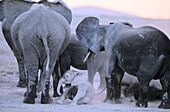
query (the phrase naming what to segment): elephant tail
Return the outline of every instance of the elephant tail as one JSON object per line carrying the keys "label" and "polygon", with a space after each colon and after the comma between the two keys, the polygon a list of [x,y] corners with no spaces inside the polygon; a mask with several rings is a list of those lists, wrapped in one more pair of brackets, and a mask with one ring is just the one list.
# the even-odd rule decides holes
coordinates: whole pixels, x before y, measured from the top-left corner
{"label": "elephant tail", "polygon": [[44,46],[47,56],[46,70],[47,72],[49,70],[50,56],[50,52],[47,41],[47,40],[46,36],[45,38],[42,38]]}
{"label": "elephant tail", "polygon": [[41,84],[42,82],[41,87],[41,89],[43,93],[44,95],[45,93],[45,87],[46,81],[51,80],[48,78],[50,74],[49,75],[49,70],[50,56],[50,52],[49,47],[47,41],[47,37],[43,37],[42,39],[46,53],[47,56],[46,61],[46,67],[44,73],[42,75],[42,79]]}

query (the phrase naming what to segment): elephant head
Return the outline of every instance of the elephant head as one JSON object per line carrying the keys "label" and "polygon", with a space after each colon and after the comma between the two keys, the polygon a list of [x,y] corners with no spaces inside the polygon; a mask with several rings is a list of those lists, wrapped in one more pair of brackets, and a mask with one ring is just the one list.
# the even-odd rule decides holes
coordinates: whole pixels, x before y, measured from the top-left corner
{"label": "elephant head", "polygon": [[92,51],[96,53],[97,53],[101,51],[103,47],[103,38],[106,32],[105,28],[99,26],[99,20],[97,18],[93,17],[87,17],[89,18],[85,18],[78,26],[76,30],[77,36],[80,41],[87,47]]}
{"label": "elephant head", "polygon": [[[50,9],[61,14],[61,15],[65,17],[65,18],[68,22],[70,25],[72,18],[72,13],[70,9],[68,7],[63,1],[59,0],[55,0],[54,2],[51,2],[48,0],[49,1],[45,0],[37,0],[39,1],[35,0],[4,0],[3,3],[4,7],[4,11],[3,11],[5,16],[10,22],[14,22],[17,17],[24,12],[28,11],[32,5],[36,2],[41,3],[39,4],[43,4],[49,7],[50,7]],[[0,8],[0,14],[2,10]]]}
{"label": "elephant head", "polygon": [[[108,35],[112,35],[110,33],[111,27],[112,29],[112,24],[113,24],[115,23],[110,23],[110,25],[99,25],[99,21],[98,18],[94,17],[88,17],[86,18],[80,22],[80,23],[76,29],[76,33],[79,40],[87,47],[92,51],[95,53],[97,53],[104,50],[105,45],[105,41]],[[125,25],[133,27],[132,26],[130,23],[126,22],[119,22]]]}
{"label": "elephant head", "polygon": [[60,90],[61,86],[63,85],[61,84],[67,84],[76,85],[84,80],[81,76],[82,75],[78,72],[74,70],[67,70],[69,71],[65,72],[59,81],[57,88],[57,92],[60,96],[61,95]]}

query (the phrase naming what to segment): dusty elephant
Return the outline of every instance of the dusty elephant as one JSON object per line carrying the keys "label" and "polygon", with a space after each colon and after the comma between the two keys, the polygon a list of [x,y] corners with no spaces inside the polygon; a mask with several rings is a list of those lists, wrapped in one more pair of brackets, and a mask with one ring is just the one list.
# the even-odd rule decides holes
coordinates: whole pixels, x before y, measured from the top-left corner
{"label": "dusty elephant", "polygon": [[[60,88],[62,84],[71,84],[72,87],[75,87],[76,85],[76,89],[77,89],[73,97],[73,99],[71,103],[74,104],[88,104],[93,98],[95,93],[92,84],[91,84],[86,80],[85,80],[83,76],[86,75],[82,73],[77,71],[72,70],[68,70],[59,81],[59,83],[57,89],[58,94],[62,94],[60,92]],[[65,99],[66,95],[68,98],[68,93],[70,89],[69,87],[63,94],[61,97],[57,102],[57,103],[62,104]]]}
{"label": "dusty elephant", "polygon": [[42,78],[43,76],[42,84],[42,88],[41,103],[43,104],[47,104],[52,102],[52,100],[49,94],[49,88],[50,78],[55,65],[57,60],[59,56],[64,50],[68,44],[70,36],[71,36],[71,30],[67,21],[62,15],[54,11],[49,9],[49,7],[45,6],[42,4],[33,4],[30,9],[17,17],[17,18],[12,25],[11,30],[11,34],[14,44],[17,49],[17,52],[21,55],[23,55],[24,63],[25,68],[27,73],[27,93],[25,98],[23,102],[26,103],[31,103],[31,104],[35,103],[36,91],[37,80],[38,74],[38,70],[41,69],[42,71]]}
{"label": "dusty elephant", "polygon": [[[26,75],[25,71],[24,62],[23,56],[18,53],[15,47],[11,37],[11,27],[16,18],[21,14],[29,10],[32,5],[33,4],[35,3],[34,0],[4,0],[0,2],[0,6],[4,5],[2,6],[4,7],[0,7],[0,19],[3,19],[2,24],[2,29],[5,39],[7,42],[9,46],[13,52],[15,57],[16,57],[18,65],[19,71],[19,81],[17,86],[20,87],[26,87]],[[37,3],[42,4],[43,4],[49,7],[54,11],[59,13],[64,16],[69,23],[70,25],[72,18],[72,13],[71,11],[65,3],[60,0],[57,0],[53,2],[49,2],[46,0],[42,0]],[[25,28],[27,26],[26,24]]]}
{"label": "dusty elephant", "polygon": [[[105,84],[104,64],[105,55],[104,52],[99,53],[94,56],[95,55],[92,55],[88,58],[86,62],[83,62],[83,61],[88,53],[88,48],[85,46],[78,40],[76,35],[74,34],[72,34],[68,45],[64,51],[60,56],[59,58],[59,62],[61,74],[61,76],[68,70],[70,69],[70,66],[72,66],[78,69],[83,70],[88,70],[88,81],[92,84],[93,84],[93,80],[96,73],[97,72],[99,72],[100,78],[100,84],[98,88],[97,92],[102,90],[104,89],[106,85]],[[58,68],[58,64],[56,64],[53,74],[53,86],[54,92],[53,96],[55,97],[60,95],[57,94],[57,88],[58,82],[60,78]],[[94,58],[94,62],[90,62],[91,58]]]}
{"label": "dusty elephant", "polygon": [[79,40],[83,43],[92,51],[96,53],[100,52],[101,50],[105,50],[105,66],[107,93],[105,101],[110,102],[114,102],[118,100],[118,98],[113,96],[115,96],[118,94],[117,91],[117,83],[121,79],[117,79],[115,71],[117,66],[122,72],[126,72],[137,77],[140,85],[141,91],[140,97],[136,103],[136,106],[141,107],[147,107],[148,99],[148,90],[149,82],[153,79],[160,79],[163,89],[163,96],[162,101],[158,108],[170,109],[170,45],[170,41],[166,35],[161,31],[155,28],[150,26],[146,26],[138,28],[134,28],[124,24],[120,23],[116,23],[109,25],[99,25],[99,20],[94,17],[88,17],[81,21],[76,30],[77,35]]}

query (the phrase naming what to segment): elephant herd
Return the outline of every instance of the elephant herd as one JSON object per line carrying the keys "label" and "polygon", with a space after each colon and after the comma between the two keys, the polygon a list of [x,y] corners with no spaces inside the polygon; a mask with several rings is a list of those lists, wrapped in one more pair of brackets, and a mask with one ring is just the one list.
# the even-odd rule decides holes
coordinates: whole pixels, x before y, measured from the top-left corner
{"label": "elephant herd", "polygon": [[[38,81],[38,71],[41,70],[40,75],[40,82],[42,94],[41,95],[41,103],[46,104],[53,103],[49,93],[51,76],[53,76],[53,82],[54,96],[60,96],[60,92],[64,94],[58,102],[62,103],[66,96],[68,97],[72,97],[74,103],[80,104],[89,103],[94,95],[94,91],[92,86],[94,77],[96,72],[99,72],[100,76],[100,84],[99,88],[103,91],[106,87],[106,97],[105,102],[116,103],[120,102],[122,79],[125,73],[125,72],[137,77],[137,83],[132,84],[138,84],[139,89],[136,106],[141,107],[147,107],[149,98],[149,85],[152,79],[159,79],[162,86],[161,95],[160,94],[162,101],[158,108],[170,109],[170,41],[166,35],[160,30],[150,26],[135,28],[129,23],[125,22],[113,23],[106,25],[100,25],[99,19],[95,17],[86,17],[80,22],[76,29],[76,34],[71,34],[70,24],[72,20],[72,13],[69,7],[61,0],[56,0],[52,2],[49,0],[39,0],[39,2],[32,0],[0,0],[0,19],[2,22],[2,30],[6,40],[18,62],[19,74],[19,78],[18,87],[27,87],[24,100],[23,102],[29,104],[34,104],[36,96]],[[88,70],[88,81],[86,82],[76,79],[80,73],[76,71],[68,71],[71,66],[83,70]],[[61,87],[61,79],[65,83],[71,84],[70,89],[66,89],[66,94]],[[85,56],[88,61],[85,61]]]}

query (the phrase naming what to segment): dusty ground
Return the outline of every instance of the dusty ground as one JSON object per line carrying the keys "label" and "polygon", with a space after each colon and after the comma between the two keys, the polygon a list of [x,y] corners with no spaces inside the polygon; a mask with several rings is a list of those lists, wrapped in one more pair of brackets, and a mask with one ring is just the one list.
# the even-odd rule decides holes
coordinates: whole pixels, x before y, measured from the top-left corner
{"label": "dusty ground", "polygon": [[[23,104],[22,102],[24,98],[24,92],[27,90],[24,88],[20,88],[16,87],[18,80],[18,70],[16,60],[1,34],[0,32],[0,112],[52,112],[56,111],[61,112],[100,112],[121,111],[127,111],[125,112],[132,111],[144,111],[165,112],[169,112],[170,110],[159,109],[157,108],[160,103],[160,101],[156,101],[150,102],[148,104],[148,108],[141,108],[135,107],[135,102],[129,102],[129,99],[122,96],[121,101],[122,99],[122,104],[114,104],[102,103],[105,98],[105,92],[95,96],[91,103],[87,105],[80,105],[76,106],[68,105],[60,105],[56,104],[56,98],[53,98],[53,104],[48,104],[44,105],[40,103],[40,93],[37,93],[38,97],[35,104]],[[131,23],[136,27],[146,25],[150,25],[155,26],[163,31],[170,37],[170,20],[153,20],[149,19],[131,18],[122,17],[122,18],[107,17],[103,16],[99,16],[101,23],[106,24],[107,24],[111,21],[127,21]],[[77,25],[84,17],[82,16],[75,16],[74,15],[72,24],[71,25],[72,31],[73,33]],[[99,81],[98,76],[96,76],[95,81],[95,89],[97,86]],[[51,96],[52,94],[52,89],[51,91]]]}

